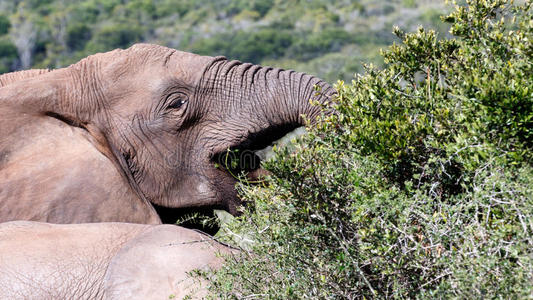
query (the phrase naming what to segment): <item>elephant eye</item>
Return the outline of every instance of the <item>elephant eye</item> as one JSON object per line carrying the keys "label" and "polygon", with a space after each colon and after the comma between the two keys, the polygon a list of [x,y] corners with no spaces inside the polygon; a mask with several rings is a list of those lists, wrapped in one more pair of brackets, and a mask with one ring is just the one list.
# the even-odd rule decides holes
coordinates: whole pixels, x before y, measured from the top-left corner
{"label": "elephant eye", "polygon": [[167,109],[178,109],[182,107],[183,105],[187,103],[187,99],[186,95],[180,93],[176,93],[171,95],[168,97],[169,104],[167,107]]}
{"label": "elephant eye", "polygon": [[170,109],[175,109],[179,108],[184,104],[186,103],[186,100],[180,99],[177,100],[171,103],[168,107]]}

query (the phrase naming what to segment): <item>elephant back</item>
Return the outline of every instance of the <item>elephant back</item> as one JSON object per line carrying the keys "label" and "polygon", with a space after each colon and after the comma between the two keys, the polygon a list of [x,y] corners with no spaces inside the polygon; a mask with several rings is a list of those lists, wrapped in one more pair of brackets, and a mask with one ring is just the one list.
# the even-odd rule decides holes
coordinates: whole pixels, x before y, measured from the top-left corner
{"label": "elephant back", "polygon": [[46,69],[30,69],[32,70],[27,70],[8,73],[0,75],[0,87],[3,87],[15,82],[33,77],[50,72],[50,70]]}

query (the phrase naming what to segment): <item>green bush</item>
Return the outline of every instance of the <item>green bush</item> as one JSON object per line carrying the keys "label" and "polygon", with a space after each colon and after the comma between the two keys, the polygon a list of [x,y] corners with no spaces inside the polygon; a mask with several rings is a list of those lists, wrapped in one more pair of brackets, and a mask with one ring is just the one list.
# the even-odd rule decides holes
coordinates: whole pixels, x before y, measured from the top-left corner
{"label": "green bush", "polygon": [[329,28],[314,34],[310,34],[303,39],[298,40],[298,42],[294,43],[288,51],[289,53],[289,57],[301,60],[309,60],[331,52],[338,52],[342,46],[351,43],[352,39],[349,33],[342,29],[336,28]]}
{"label": "green bush", "polygon": [[274,5],[274,1],[266,0],[231,0],[229,5],[224,8],[230,15],[235,15],[239,13],[244,10],[257,11],[260,16],[264,16]]}
{"label": "green bush", "polygon": [[293,40],[291,33],[285,30],[278,30],[270,28],[262,28],[255,32],[251,32],[239,31],[235,33],[218,35],[212,38],[200,40],[191,46],[193,52],[209,55],[223,55],[233,59],[238,59],[246,62],[259,63],[262,59],[269,58],[275,58],[283,56],[288,47],[292,44]]}
{"label": "green bush", "polygon": [[11,24],[8,17],[4,15],[0,15],[0,35],[2,35],[7,34],[11,26]]}
{"label": "green bush", "polygon": [[126,48],[130,46],[134,43],[141,41],[142,34],[142,30],[138,27],[132,25],[122,24],[113,24],[111,25],[107,25],[102,28],[96,33],[91,42],[92,45],[96,46],[96,51],[106,51],[117,48]]}
{"label": "green bush", "polygon": [[1,39],[0,40],[0,74],[12,71],[12,67],[14,63],[18,58],[18,54],[16,46],[10,41],[7,39],[3,38]]}
{"label": "green bush", "polygon": [[73,19],[81,23],[88,24],[93,24],[97,21],[100,11],[101,13],[100,7],[95,3],[86,1],[72,7],[70,13]]}
{"label": "green bush", "polygon": [[273,175],[260,186],[237,185],[248,204],[242,215],[221,228],[221,238],[243,249],[240,259],[228,259],[224,267],[213,273],[199,273],[211,279],[211,297],[216,298],[246,299],[389,298],[511,298],[528,298],[533,296],[533,170],[531,163],[533,99],[532,54],[533,27],[531,1],[516,5],[503,0],[466,0],[466,4],[458,7],[445,19],[452,23],[453,39],[440,39],[434,32],[421,29],[408,34],[395,30],[401,41],[382,52],[387,65],[381,70],[368,65],[366,75],[359,76],[349,85],[338,82],[334,113],[308,128],[310,133],[297,142],[294,150],[278,149],[274,158],[264,165]]}
{"label": "green bush", "polygon": [[91,32],[90,28],[86,25],[81,23],[74,23],[74,24],[67,26],[67,32],[66,43],[69,48],[75,50],[80,50],[84,48],[87,43],[91,38]]}
{"label": "green bush", "polygon": [[194,9],[194,4],[189,1],[162,0],[158,0],[160,1],[155,1],[155,13],[158,18],[168,16],[174,14],[181,16],[185,14],[189,11]]}

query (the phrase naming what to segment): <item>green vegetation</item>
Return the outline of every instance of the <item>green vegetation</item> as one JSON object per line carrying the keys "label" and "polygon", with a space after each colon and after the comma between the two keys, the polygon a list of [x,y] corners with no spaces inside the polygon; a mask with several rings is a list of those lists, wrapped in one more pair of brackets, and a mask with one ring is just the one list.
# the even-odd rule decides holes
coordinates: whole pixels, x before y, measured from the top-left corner
{"label": "green vegetation", "polygon": [[[88,55],[117,48],[126,48],[136,42],[147,42],[207,55],[223,55],[233,59],[290,68],[313,74],[333,83],[339,78],[350,80],[356,72],[363,72],[362,61],[375,63],[380,65],[384,62],[377,54],[379,48],[389,44],[396,39],[390,32],[393,24],[399,24],[404,30],[414,30],[418,24],[436,27],[443,33],[447,32],[447,27],[437,27],[438,14],[445,14],[442,3],[432,1],[344,0],[339,1],[317,0],[209,0],[205,1],[183,0],[16,0],[0,0],[0,41],[3,51],[10,51],[0,59],[0,73],[26,68],[49,68],[64,67]],[[12,49],[18,50],[12,55]]]}
{"label": "green vegetation", "polygon": [[457,7],[444,19],[451,23],[452,38],[441,38],[432,30],[419,29],[413,33],[394,32],[402,40],[382,52],[386,64],[382,69],[370,66],[350,84],[337,83],[338,95],[333,101],[337,111],[309,128],[309,134],[297,141],[294,150],[278,149],[276,155],[264,166],[274,174],[261,186],[238,185],[248,205],[242,216],[223,226],[219,237],[244,249],[240,260],[229,259],[224,268],[214,273],[202,273],[211,278],[213,298],[249,299],[398,298],[525,299],[533,296],[533,138],[533,10],[531,1],[514,4],[504,0],[466,0],[466,4]]}

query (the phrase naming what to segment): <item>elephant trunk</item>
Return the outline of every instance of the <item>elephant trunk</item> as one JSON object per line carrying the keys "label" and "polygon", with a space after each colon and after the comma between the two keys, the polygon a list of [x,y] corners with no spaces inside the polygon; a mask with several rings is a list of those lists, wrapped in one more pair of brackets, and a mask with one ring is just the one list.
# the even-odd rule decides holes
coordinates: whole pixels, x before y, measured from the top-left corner
{"label": "elephant trunk", "polygon": [[303,117],[304,116],[313,123],[316,119],[323,111],[322,105],[327,105],[336,92],[330,84],[316,77],[302,73],[300,73],[289,70],[290,71],[283,71],[292,83],[292,85],[298,84],[298,88],[293,89],[292,102],[299,107],[293,110],[293,115],[297,110],[297,123],[305,126],[305,121]]}
{"label": "elephant trunk", "polygon": [[255,112],[259,112],[259,117],[265,118],[271,126],[290,124],[297,127],[305,125],[306,119],[313,123],[323,111],[322,104],[327,104],[331,98],[336,92],[328,83],[316,77],[302,73],[289,70],[285,70],[263,67],[257,75],[257,84],[253,85],[258,97],[257,101],[252,101]]}
{"label": "elephant trunk", "polygon": [[261,66],[235,61],[229,61],[222,57],[217,57],[213,63],[205,72],[200,86],[206,87],[217,94],[217,98],[222,100],[220,109],[238,117],[240,121],[246,120],[260,127],[291,124],[297,127],[305,125],[304,114],[311,122],[322,113],[322,107],[312,104],[310,100],[325,104],[337,92],[326,82],[316,77],[295,71]]}
{"label": "elephant trunk", "polygon": [[198,94],[213,93],[217,97],[216,109],[220,118],[211,123],[212,132],[224,132],[224,140],[210,137],[207,147],[210,155],[224,153],[229,148],[247,149],[251,150],[262,149],[293,130],[306,124],[306,120],[313,122],[323,111],[322,106],[314,103],[327,104],[331,98],[336,92],[329,84],[320,79],[310,75],[293,71],[267,67],[227,60],[219,56],[206,70],[199,85],[203,91]]}

